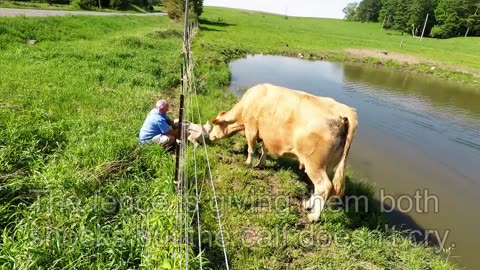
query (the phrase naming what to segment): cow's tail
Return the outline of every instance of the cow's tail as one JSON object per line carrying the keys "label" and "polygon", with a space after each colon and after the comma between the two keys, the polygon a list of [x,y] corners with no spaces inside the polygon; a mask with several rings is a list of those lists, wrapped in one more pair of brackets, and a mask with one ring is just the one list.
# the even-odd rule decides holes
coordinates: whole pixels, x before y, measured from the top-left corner
{"label": "cow's tail", "polygon": [[358,123],[357,115],[354,109],[352,109],[352,113],[347,117],[343,117],[343,122],[347,129],[347,135],[341,158],[337,166],[336,167],[335,172],[332,183],[335,194],[332,194],[340,197],[344,195],[345,187],[345,176],[344,174],[346,161],[352,141],[355,134]]}

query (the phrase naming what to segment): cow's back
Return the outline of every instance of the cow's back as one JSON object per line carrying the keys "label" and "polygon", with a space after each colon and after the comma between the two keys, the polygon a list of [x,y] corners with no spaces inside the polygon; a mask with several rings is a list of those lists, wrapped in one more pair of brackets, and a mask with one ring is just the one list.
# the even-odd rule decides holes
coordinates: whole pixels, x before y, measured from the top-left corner
{"label": "cow's back", "polygon": [[348,111],[349,107],[337,102],[330,98],[313,96],[304,92],[289,89],[268,84],[261,84],[249,89],[244,95],[241,100],[242,113],[240,121],[250,128],[258,131],[258,135],[263,141],[266,148],[270,153],[281,155],[288,153],[298,155],[307,148],[311,151],[315,151],[319,144],[328,145],[332,143],[335,139],[330,131],[329,133],[331,121],[338,120],[344,111]]}

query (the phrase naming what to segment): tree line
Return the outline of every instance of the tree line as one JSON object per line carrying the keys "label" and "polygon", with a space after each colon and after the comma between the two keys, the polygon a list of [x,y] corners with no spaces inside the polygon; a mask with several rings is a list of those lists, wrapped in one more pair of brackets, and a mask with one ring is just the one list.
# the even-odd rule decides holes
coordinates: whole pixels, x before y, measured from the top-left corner
{"label": "tree line", "polygon": [[429,36],[437,38],[447,38],[463,36],[480,36],[480,0],[363,0],[360,2],[353,2],[348,4],[343,10],[346,20],[366,22],[381,22],[384,28],[397,30],[403,33],[409,33],[415,36],[420,36],[425,25],[424,36]]}
{"label": "tree line", "polygon": [[[185,6],[185,0],[32,0],[21,0],[27,2],[44,2],[53,5],[53,4],[70,5],[76,8],[87,10],[106,8],[120,10],[127,10],[133,5],[141,7],[148,11],[154,11],[153,6],[163,5],[163,10],[168,13],[168,16],[173,19],[179,20],[183,17]],[[203,11],[203,0],[190,0],[189,4],[190,8],[189,17],[194,20],[198,18]]]}

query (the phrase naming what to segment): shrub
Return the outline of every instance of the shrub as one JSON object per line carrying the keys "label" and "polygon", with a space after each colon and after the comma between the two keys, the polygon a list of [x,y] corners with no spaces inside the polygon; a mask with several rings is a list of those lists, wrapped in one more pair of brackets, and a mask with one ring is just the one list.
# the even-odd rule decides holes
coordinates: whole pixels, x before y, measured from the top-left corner
{"label": "shrub", "polygon": [[118,10],[119,9],[125,9],[128,5],[128,0],[110,0],[110,7]]}
{"label": "shrub", "polygon": [[93,0],[72,0],[71,3],[72,6],[78,8],[87,10],[93,8],[91,7],[95,6],[95,1]]}
{"label": "shrub", "polygon": [[[185,5],[184,6],[185,1],[179,0],[164,0],[163,2],[165,9],[167,12],[169,17],[173,19],[178,20],[183,17],[184,13]],[[198,19],[198,17],[202,14],[203,10],[203,0],[190,0],[190,12],[189,17],[192,19]]]}

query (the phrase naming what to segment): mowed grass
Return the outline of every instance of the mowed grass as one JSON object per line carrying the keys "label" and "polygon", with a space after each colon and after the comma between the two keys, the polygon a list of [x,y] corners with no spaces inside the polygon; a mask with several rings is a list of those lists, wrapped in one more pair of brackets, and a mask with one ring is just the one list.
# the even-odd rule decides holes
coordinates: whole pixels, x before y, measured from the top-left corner
{"label": "mowed grass", "polygon": [[[178,104],[182,24],[171,22],[168,18],[96,17],[70,17],[57,18],[14,18],[0,19],[0,183],[0,228],[1,232],[0,265],[7,269],[57,268],[62,269],[135,269],[180,268],[179,261],[172,256],[176,248],[170,237],[175,227],[176,205],[173,186],[174,158],[155,145],[140,147],[135,139],[145,116],[157,98],[165,97]],[[297,170],[297,162],[287,159],[269,159],[265,171],[245,167],[245,140],[239,136],[208,146],[221,212],[231,269],[443,269],[455,269],[444,256],[435,254],[433,249],[416,244],[400,232],[384,229],[385,221],[371,196],[372,186],[350,177],[347,184],[347,195],[365,196],[359,203],[358,210],[331,205],[324,212],[319,223],[307,225],[300,201],[310,194],[306,176]],[[236,40],[228,32],[234,24],[255,36],[256,28],[233,23],[226,17],[216,24],[211,16],[218,10],[207,8],[205,20],[194,42],[198,96],[202,122],[216,115],[219,110],[228,109],[235,101],[234,96],[222,91],[229,83],[228,61],[250,50],[263,50],[261,43],[257,47],[241,39]],[[200,212],[204,269],[225,269],[205,157],[197,152],[202,191]],[[191,244],[191,268],[198,269],[198,245]],[[193,176],[194,168],[189,151],[188,175]],[[27,38],[39,41],[34,47],[23,43]],[[193,108],[187,105],[186,115],[190,118]],[[231,12],[232,20],[243,13]],[[194,230],[192,226],[192,243],[196,243]],[[178,106],[171,109],[175,118]],[[224,31],[223,39],[219,39],[219,31]],[[192,96],[187,95],[186,105]]]}
{"label": "mowed grass", "polygon": [[[208,7],[202,16],[203,22],[201,26],[202,30],[198,45],[205,47],[213,46],[219,51],[223,50],[227,53],[232,50],[242,54],[247,53],[280,54],[296,56],[300,52],[307,58],[326,59],[336,61],[360,61],[368,63],[379,63],[380,61],[366,57],[358,59],[343,52],[344,49],[355,48],[364,48],[382,51],[394,52],[439,61],[450,66],[460,66],[480,73],[480,37],[456,38],[442,40],[425,38],[421,41],[406,34],[402,35],[398,32],[385,30],[381,31],[381,23],[363,23],[334,19],[299,18],[268,14]],[[384,65],[398,68],[426,73],[439,77],[479,84],[480,80],[470,74],[439,68],[434,71],[430,71],[430,65],[416,64],[406,66],[396,61],[382,61]]]}
{"label": "mowed grass", "polygon": [[[179,82],[181,37],[181,27],[165,18],[111,17],[57,17],[53,18],[0,18],[0,232],[1,236],[0,263],[3,269],[114,269],[153,268],[163,263],[175,265],[169,249],[171,244],[167,236],[171,233],[175,210],[173,206],[173,157],[156,146],[139,147],[136,136],[146,114],[156,99],[174,94]],[[24,39],[39,40],[35,46],[23,44]]]}

